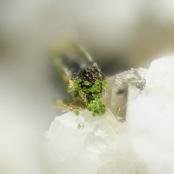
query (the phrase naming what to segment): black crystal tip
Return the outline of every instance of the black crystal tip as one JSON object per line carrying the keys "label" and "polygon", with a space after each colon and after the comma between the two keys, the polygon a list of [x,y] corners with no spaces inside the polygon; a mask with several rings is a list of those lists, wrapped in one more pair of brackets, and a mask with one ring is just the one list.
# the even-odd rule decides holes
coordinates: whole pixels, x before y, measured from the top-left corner
{"label": "black crystal tip", "polygon": [[82,70],[80,72],[78,76],[82,79],[88,81],[92,83],[95,83],[96,80],[100,80],[100,81],[104,80],[104,75],[101,70],[97,65],[98,64],[94,63],[93,64]]}

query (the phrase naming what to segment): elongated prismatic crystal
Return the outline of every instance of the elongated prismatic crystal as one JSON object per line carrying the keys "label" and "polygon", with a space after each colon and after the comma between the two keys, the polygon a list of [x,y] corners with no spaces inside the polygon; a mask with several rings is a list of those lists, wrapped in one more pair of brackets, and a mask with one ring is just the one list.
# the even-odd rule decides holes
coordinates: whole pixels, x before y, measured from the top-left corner
{"label": "elongated prismatic crystal", "polygon": [[117,118],[121,121],[125,120],[127,106],[127,100],[128,88],[130,84],[141,90],[144,88],[145,84],[145,77],[144,79],[145,70],[140,68],[141,69],[131,69],[127,71],[122,72],[109,77],[104,76],[101,70],[97,64],[87,51],[81,47],[75,44],[70,44],[66,49],[54,51],[54,63],[57,68],[59,73],[63,78],[70,88],[69,90],[72,94],[72,101],[70,107],[75,109],[76,111],[80,109],[87,109],[93,112],[93,115],[102,115],[105,111],[105,107],[109,108]]}

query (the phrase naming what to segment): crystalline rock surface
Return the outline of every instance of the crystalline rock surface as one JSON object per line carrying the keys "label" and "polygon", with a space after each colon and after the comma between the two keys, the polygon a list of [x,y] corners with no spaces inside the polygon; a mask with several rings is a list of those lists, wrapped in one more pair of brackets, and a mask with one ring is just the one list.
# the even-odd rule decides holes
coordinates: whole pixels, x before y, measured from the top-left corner
{"label": "crystalline rock surface", "polygon": [[174,90],[174,56],[167,57],[158,59],[152,62],[146,74],[146,86],[142,91],[133,86],[129,86],[127,109],[127,113],[126,115],[127,121],[123,123],[118,121],[108,108],[104,116],[96,117],[92,117],[90,112],[86,111],[82,111],[78,117],[72,112],[65,113],[55,118],[46,134],[46,150],[48,158],[47,158],[50,165],[50,169],[53,174],[167,174],[174,174]]}

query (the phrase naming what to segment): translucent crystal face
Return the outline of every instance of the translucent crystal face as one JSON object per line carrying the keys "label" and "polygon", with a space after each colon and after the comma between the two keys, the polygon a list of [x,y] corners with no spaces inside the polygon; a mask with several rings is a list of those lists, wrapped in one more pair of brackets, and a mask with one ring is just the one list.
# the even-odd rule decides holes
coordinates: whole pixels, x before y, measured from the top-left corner
{"label": "translucent crystal face", "polygon": [[73,76],[77,74],[81,71],[87,67],[92,65],[94,62],[93,58],[88,54],[88,52],[78,45],[73,43],[66,44],[63,48],[54,50],[52,51],[51,56],[53,58],[53,62],[59,73],[60,74],[65,77],[63,78],[68,80]]}
{"label": "translucent crystal face", "polygon": [[132,69],[115,75],[111,77],[108,77],[108,86],[103,96],[103,97],[105,101],[106,105],[112,112],[120,121],[124,121],[126,118],[127,103],[128,87],[131,86],[129,85],[134,86],[140,90],[143,90],[145,86],[146,81],[145,78],[145,74],[146,70],[141,68],[139,69]]}

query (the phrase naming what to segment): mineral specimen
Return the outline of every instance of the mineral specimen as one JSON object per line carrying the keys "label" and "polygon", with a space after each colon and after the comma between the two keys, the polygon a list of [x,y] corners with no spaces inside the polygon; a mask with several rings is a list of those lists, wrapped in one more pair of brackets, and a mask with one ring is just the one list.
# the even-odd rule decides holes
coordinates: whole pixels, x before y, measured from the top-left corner
{"label": "mineral specimen", "polygon": [[[174,138],[173,134],[174,130],[174,115],[174,93],[173,89],[174,83],[174,56],[158,59],[160,60],[155,60],[147,71],[139,71],[139,74],[146,80],[146,85],[140,89],[134,84],[128,82],[128,101],[126,109],[126,121],[122,122],[118,121],[112,112],[112,108],[107,107],[105,114],[101,117],[91,117],[91,113],[86,110],[82,111],[78,117],[72,112],[67,112],[58,117],[54,120],[46,134],[46,147],[51,170],[52,174],[116,174],[170,174],[174,174],[174,162],[173,158],[174,154]],[[117,98],[116,95],[110,100],[114,108]],[[124,93],[124,90],[119,90],[118,95]],[[113,91],[118,91],[112,89],[110,96],[114,95]]]}

